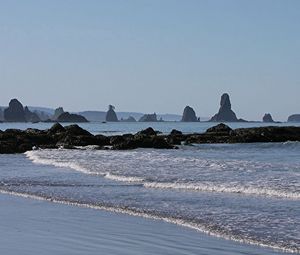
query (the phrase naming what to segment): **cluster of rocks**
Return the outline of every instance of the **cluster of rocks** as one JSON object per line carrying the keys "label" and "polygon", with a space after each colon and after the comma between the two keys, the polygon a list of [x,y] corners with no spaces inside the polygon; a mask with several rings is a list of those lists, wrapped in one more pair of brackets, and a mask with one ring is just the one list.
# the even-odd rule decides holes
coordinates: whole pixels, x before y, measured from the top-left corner
{"label": "cluster of rocks", "polygon": [[69,123],[80,123],[89,122],[86,118],[78,114],[68,113],[70,112],[65,112],[63,108],[61,107],[59,107],[55,109],[53,116],[49,119],[48,119],[44,122],[52,122]]}
{"label": "cluster of rocks", "polygon": [[26,105],[25,109],[22,104],[16,99],[12,99],[9,103],[9,107],[4,110],[3,115],[3,120],[7,122],[39,122],[40,120],[39,116],[35,113],[30,111],[28,107]]}
{"label": "cluster of rocks", "polygon": [[163,120],[161,117],[158,121],[156,113],[152,113],[154,114],[146,114],[142,116],[139,120],[139,122],[159,122],[157,121],[162,122]]}
{"label": "cluster of rocks", "polygon": [[281,127],[275,126],[251,128],[246,128],[232,129],[228,126],[222,123],[208,129],[205,133],[185,134],[177,130],[172,130],[170,134],[166,135],[154,130],[150,127],[135,134],[128,134],[112,136],[94,135],[83,129],[77,125],[72,125],[64,127],[56,122],[50,129],[46,130],[28,129],[24,131],[15,129],[8,129],[5,131],[0,131],[0,154],[7,153],[20,153],[37,148],[62,148],[74,149],[78,146],[84,146],[93,145],[100,149],[126,150],[140,148],[146,148],[169,149],[178,148],[177,145],[185,144],[185,145],[197,143],[242,143],[265,142],[275,142],[300,141],[300,127]]}

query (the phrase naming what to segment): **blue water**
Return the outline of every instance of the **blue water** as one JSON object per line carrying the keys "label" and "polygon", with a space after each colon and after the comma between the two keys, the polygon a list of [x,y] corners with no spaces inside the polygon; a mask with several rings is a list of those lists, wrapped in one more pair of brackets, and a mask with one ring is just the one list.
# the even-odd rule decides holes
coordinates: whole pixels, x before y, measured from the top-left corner
{"label": "blue water", "polygon": [[[0,155],[0,190],[11,193],[90,207],[123,212],[130,214],[161,219],[224,238],[264,246],[283,251],[300,253],[300,142],[287,142],[286,143],[258,144],[225,144],[182,146],[177,150],[163,150],[141,149],[129,151],[106,151],[89,149],[71,150],[44,150],[28,152],[24,155]],[[127,124],[119,123],[111,124],[89,123],[86,127],[93,133],[117,132],[121,133],[134,132],[150,125],[149,123],[139,123]],[[188,132],[199,132],[205,130],[212,123],[155,123],[154,128],[163,132],[168,132],[173,128]],[[251,126],[251,123],[236,124],[231,127]],[[51,164],[52,168],[42,166]]]}

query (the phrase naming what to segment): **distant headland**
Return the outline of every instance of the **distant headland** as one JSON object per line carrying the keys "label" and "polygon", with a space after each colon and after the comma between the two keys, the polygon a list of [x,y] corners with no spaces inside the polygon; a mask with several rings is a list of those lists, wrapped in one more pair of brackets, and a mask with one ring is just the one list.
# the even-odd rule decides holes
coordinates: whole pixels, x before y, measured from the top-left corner
{"label": "distant headland", "polygon": [[[54,109],[42,107],[35,107],[23,106],[21,102],[17,99],[13,99],[9,102],[8,107],[0,107],[0,122],[29,122],[33,123],[42,122],[80,123],[85,122],[157,122],[170,121],[193,122],[207,121],[212,122],[250,122],[242,118],[238,118],[232,108],[230,97],[228,93],[224,93],[221,97],[219,109],[217,113],[210,118],[203,118],[197,117],[196,111],[190,106],[185,106],[182,114],[159,114],[153,113],[125,112],[115,112],[115,106],[109,105],[107,111],[86,111],[75,113],[65,112],[63,107],[59,107],[54,110]],[[261,122],[272,123],[276,122],[270,113],[265,113],[262,118],[262,120],[257,120],[253,122]],[[300,114],[292,114],[287,118],[287,122],[300,122]]]}

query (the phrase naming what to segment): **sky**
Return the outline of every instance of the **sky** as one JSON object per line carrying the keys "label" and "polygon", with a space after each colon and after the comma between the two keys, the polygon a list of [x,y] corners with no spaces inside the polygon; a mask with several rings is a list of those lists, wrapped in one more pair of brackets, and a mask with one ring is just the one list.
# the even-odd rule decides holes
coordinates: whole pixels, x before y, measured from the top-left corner
{"label": "sky", "polygon": [[300,1],[295,0],[108,0],[0,0],[0,105],[7,105],[11,98],[17,98],[25,105],[55,107],[61,106],[70,111],[93,110],[105,110],[109,104],[115,105],[117,111],[135,111],[147,113],[182,113],[185,106],[189,105],[194,108],[198,116],[210,117],[218,111],[221,95],[225,92],[230,93],[232,106],[238,117],[250,120],[261,119],[264,113],[270,112],[275,120],[286,120],[289,114],[300,113]]}

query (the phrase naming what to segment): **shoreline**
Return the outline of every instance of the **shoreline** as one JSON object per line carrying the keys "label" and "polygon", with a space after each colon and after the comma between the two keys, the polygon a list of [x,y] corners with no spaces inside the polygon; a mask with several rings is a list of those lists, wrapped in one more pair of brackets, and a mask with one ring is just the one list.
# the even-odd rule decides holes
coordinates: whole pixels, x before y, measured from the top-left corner
{"label": "shoreline", "polygon": [[[27,197],[27,198],[10,194],[5,194],[0,192],[0,203],[4,204],[0,213],[1,231],[0,235],[2,242],[6,244],[0,246],[0,252],[7,254],[19,254],[14,252],[21,249],[23,254],[32,254],[32,252],[39,252],[39,254],[53,254],[55,249],[55,254],[81,254],[77,252],[80,247],[76,247],[77,241],[84,237],[85,241],[84,246],[86,249],[83,254],[95,254],[101,250],[106,249],[110,250],[109,254],[169,254],[168,249],[173,250],[173,254],[206,254],[222,255],[227,254],[237,255],[248,254],[250,255],[261,254],[269,255],[274,254],[290,254],[290,253],[254,245],[246,244],[211,236],[201,232],[182,226],[167,222],[160,219],[154,219],[134,216],[118,212],[113,212],[97,208],[86,208],[82,206],[68,205],[61,203],[55,203],[42,199],[39,200]],[[104,243],[102,239],[95,242],[98,235],[115,244],[115,246],[111,246]],[[67,239],[75,246],[61,247],[63,244],[61,239]],[[41,243],[31,246],[36,238],[40,239]],[[57,222],[67,222],[69,226],[60,226]],[[151,250],[145,251],[147,245],[151,240]],[[29,232],[26,226],[28,219],[31,223]],[[74,228],[78,228],[82,231],[76,231],[76,237],[72,236],[74,232]],[[125,243],[135,242],[135,246],[131,247]],[[142,235],[145,240],[137,240],[131,238],[138,238]],[[161,238],[168,237],[171,239],[161,242]],[[124,234],[116,237],[121,229]],[[78,222],[84,219],[84,224]],[[20,242],[15,240],[21,238]],[[103,223],[105,226],[105,231],[103,228]],[[24,242],[24,238],[29,240]]]}

